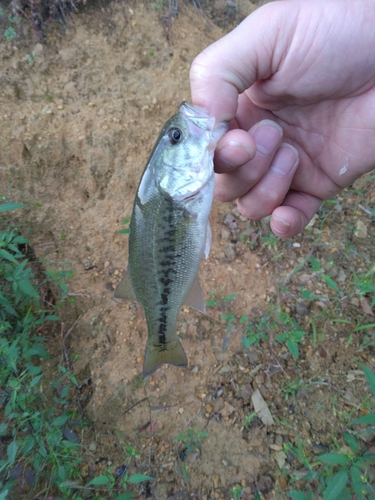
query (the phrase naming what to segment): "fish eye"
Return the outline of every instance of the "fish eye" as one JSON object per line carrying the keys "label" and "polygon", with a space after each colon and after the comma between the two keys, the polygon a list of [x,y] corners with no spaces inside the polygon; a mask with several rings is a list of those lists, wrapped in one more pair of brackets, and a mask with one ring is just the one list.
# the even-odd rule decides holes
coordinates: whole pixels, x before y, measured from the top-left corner
{"label": "fish eye", "polygon": [[172,145],[176,144],[182,140],[183,136],[182,132],[180,129],[176,128],[172,128],[168,133],[168,137],[170,142]]}

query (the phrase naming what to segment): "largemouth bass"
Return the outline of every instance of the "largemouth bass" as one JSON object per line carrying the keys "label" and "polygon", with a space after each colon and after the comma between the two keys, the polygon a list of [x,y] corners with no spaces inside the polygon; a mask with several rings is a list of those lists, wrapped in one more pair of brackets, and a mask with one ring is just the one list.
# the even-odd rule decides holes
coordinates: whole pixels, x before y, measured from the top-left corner
{"label": "largemouth bass", "polygon": [[198,280],[198,271],[203,252],[208,256],[211,239],[209,216],[213,198],[214,179],[213,164],[214,150],[218,141],[228,128],[228,123],[218,123],[202,109],[183,102],[178,113],[167,121],[158,138],[142,176],[136,195],[130,224],[128,269],[115,292],[115,297],[138,301],[144,308],[148,329],[148,337],[143,368],[143,377],[150,375],[163,363],[186,367],[189,362],[176,332],[177,316],[183,303],[204,313],[205,307],[203,293]]}

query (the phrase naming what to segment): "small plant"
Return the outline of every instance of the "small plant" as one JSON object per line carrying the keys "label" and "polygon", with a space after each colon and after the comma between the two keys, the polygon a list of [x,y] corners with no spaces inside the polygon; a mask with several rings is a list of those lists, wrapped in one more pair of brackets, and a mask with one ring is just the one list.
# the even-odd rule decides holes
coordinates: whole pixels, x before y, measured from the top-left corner
{"label": "small plant", "polygon": [[226,304],[232,301],[232,300],[238,295],[234,293],[223,296],[222,295],[223,289],[224,291],[224,286],[218,290],[214,290],[210,292],[209,291],[210,300],[205,303],[206,307],[218,307]]}
{"label": "small plant", "polygon": [[[115,232],[118,234],[128,234],[130,231],[131,230],[127,227],[124,228],[117,231]],[[130,216],[126,216],[124,220],[120,223],[123,225],[128,226],[130,222],[131,217]]]}
{"label": "small plant", "polygon": [[189,427],[186,432],[178,435],[174,439],[183,443],[184,445],[184,453],[186,457],[192,452],[196,452],[200,450],[202,442],[202,439],[208,437],[209,435],[207,432],[198,430],[194,427]]}
{"label": "small plant", "polygon": [[[313,481],[317,489],[314,496],[310,488],[310,493],[293,490],[288,493],[293,500],[311,500],[318,496],[325,500],[342,500],[355,498],[359,500],[366,500],[375,496],[375,476],[373,469],[375,462],[375,454],[370,452],[367,448],[366,443],[361,443],[364,435],[372,433],[375,425],[375,410],[352,421],[351,425],[362,425],[366,426],[359,435],[353,430],[344,431],[342,436],[345,444],[345,451],[339,451],[325,454],[318,456],[315,462],[310,464],[301,442],[297,439],[297,448],[289,444],[285,447],[287,451],[291,451],[305,467],[308,472],[301,478],[308,481]],[[365,365],[360,364],[369,385],[372,394],[375,398],[375,374]]]}
{"label": "small plant", "polygon": [[209,435],[207,432],[198,430],[194,427],[189,427],[186,432],[182,433],[175,437],[175,440],[181,442],[183,446],[182,450],[179,451],[178,456],[182,474],[184,481],[187,482],[189,481],[189,476],[186,464],[185,462],[190,453],[194,453],[195,455],[199,452],[202,443],[202,439],[208,437]]}
{"label": "small plant", "polygon": [[231,496],[231,500],[240,500],[241,498],[241,496],[244,490],[243,489],[240,485],[236,485],[232,487],[230,491]]}
{"label": "small plant", "polygon": [[245,325],[245,330],[242,339],[242,343],[245,350],[252,345],[259,345],[260,341],[268,341],[271,333],[277,342],[285,344],[295,359],[298,359],[299,351],[299,344],[308,333],[301,330],[297,322],[291,318],[288,314],[275,307],[271,307],[268,313],[260,316],[259,320],[250,317],[246,315],[242,315],[238,322]]}
{"label": "small plant", "polygon": [[11,40],[15,38],[16,37],[16,33],[15,29],[11,26],[4,31],[4,36],[9,40]]}

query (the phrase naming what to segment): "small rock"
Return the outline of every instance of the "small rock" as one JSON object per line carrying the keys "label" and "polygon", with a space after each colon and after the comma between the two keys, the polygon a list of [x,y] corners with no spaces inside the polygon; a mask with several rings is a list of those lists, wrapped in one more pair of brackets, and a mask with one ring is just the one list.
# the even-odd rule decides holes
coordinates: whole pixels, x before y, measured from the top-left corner
{"label": "small rock", "polygon": [[220,369],[219,374],[224,374],[229,373],[233,370],[232,369],[229,365],[225,365]]}
{"label": "small rock", "polygon": [[341,268],[338,273],[338,275],[336,279],[339,282],[345,282],[345,281],[347,277],[347,276],[343,269]]}
{"label": "small rock", "polygon": [[89,448],[90,451],[95,452],[97,448],[96,444],[97,443],[94,442],[90,443]]}
{"label": "small rock", "polygon": [[256,486],[257,490],[261,493],[268,493],[271,491],[272,485],[272,481],[271,477],[267,476],[262,476],[256,484]]}
{"label": "small rock", "polygon": [[225,217],[223,222],[232,231],[237,230],[237,221],[235,217],[232,213],[228,213]]}
{"label": "small rock", "polygon": [[297,301],[296,308],[296,312],[301,315],[307,315],[309,312],[305,302],[301,301]]}
{"label": "small rock", "polygon": [[355,228],[354,233],[355,236],[360,239],[364,239],[367,238],[367,234],[368,234],[367,230],[367,226],[362,222],[364,221],[359,220],[356,224]]}
{"label": "small rock", "polygon": [[246,384],[242,386],[241,390],[242,396],[244,400],[248,400],[250,399],[253,392],[253,390],[250,384]]}
{"label": "small rock", "polygon": [[227,230],[223,229],[221,232],[221,238],[223,239],[227,239],[230,235],[230,234]]}
{"label": "small rock", "polygon": [[236,256],[235,250],[233,249],[232,245],[228,244],[226,244],[223,249],[225,257],[230,261],[231,261],[235,260]]}
{"label": "small rock", "polygon": [[275,444],[282,445],[283,445],[283,439],[281,435],[279,434],[278,433],[275,437]]}

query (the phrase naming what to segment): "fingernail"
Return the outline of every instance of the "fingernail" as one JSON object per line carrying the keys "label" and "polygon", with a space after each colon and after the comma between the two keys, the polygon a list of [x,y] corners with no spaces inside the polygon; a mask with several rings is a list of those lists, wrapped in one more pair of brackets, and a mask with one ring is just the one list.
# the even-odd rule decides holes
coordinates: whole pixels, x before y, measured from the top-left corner
{"label": "fingernail", "polygon": [[286,143],[282,143],[273,160],[270,167],[270,171],[277,175],[281,176],[285,176],[289,174],[296,166],[298,162],[298,151],[292,146]]}
{"label": "fingernail", "polygon": [[220,153],[220,160],[228,166],[239,166],[244,164],[249,161],[254,157],[255,153],[246,145],[242,143],[234,141],[229,141],[216,151]]}
{"label": "fingernail", "polygon": [[280,234],[284,234],[289,230],[291,226],[289,222],[282,218],[278,216],[274,215],[272,215],[270,223],[271,227],[273,231]]}
{"label": "fingernail", "polygon": [[252,134],[254,139],[256,143],[257,149],[260,153],[268,155],[272,153],[279,144],[283,133],[282,129],[279,125],[274,122],[267,120],[266,124],[263,122]]}

